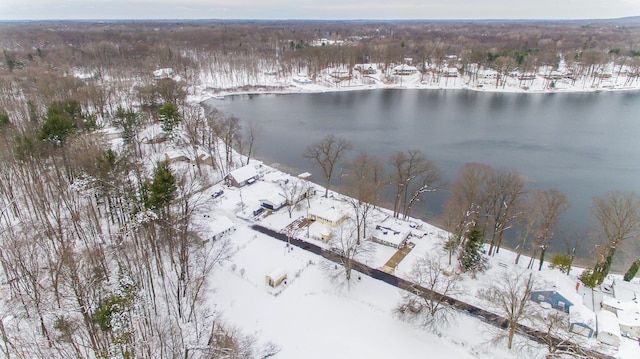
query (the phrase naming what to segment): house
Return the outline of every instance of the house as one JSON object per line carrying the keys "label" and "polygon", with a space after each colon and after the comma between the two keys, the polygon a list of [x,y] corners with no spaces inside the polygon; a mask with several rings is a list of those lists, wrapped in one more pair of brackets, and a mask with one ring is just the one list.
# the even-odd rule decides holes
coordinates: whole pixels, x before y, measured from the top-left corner
{"label": "house", "polygon": [[396,66],[393,69],[394,74],[403,76],[406,75],[410,75],[418,71],[416,67],[404,64]]}
{"label": "house", "polygon": [[443,72],[443,76],[453,78],[458,77],[459,73],[458,74],[458,69],[454,67],[448,67],[450,68],[446,68]]}
{"label": "house", "polygon": [[624,309],[617,312],[620,330],[623,335],[634,338],[640,338],[640,303],[636,300],[634,301],[625,303]]}
{"label": "house", "polygon": [[596,318],[595,313],[583,305],[578,305],[569,306],[569,328],[570,332],[576,333],[584,336],[590,339],[594,335],[596,327]]}
{"label": "house", "polygon": [[277,191],[273,191],[275,192],[270,192],[267,196],[259,200],[261,206],[272,211],[276,211],[287,205],[287,201],[284,195]]}
{"label": "house", "polygon": [[267,285],[273,288],[275,288],[279,286],[283,283],[287,284],[286,283],[287,277],[287,273],[285,269],[281,268],[277,268],[273,270],[272,269],[271,273],[265,276],[265,280]]}
{"label": "house", "polygon": [[372,75],[377,73],[377,68],[375,64],[357,64],[356,66],[355,64],[355,69],[364,75]]}
{"label": "house", "polygon": [[154,79],[159,80],[168,79],[172,77],[173,75],[173,70],[170,68],[162,68],[164,69],[160,69],[153,71],[153,73]]}
{"label": "house", "polygon": [[632,301],[635,299],[640,299],[640,285],[633,283],[620,280],[614,280],[612,286],[611,286],[614,298],[623,302],[627,302]]}
{"label": "house", "polygon": [[209,229],[209,234],[208,239],[204,241],[206,242],[210,240],[214,241],[219,240],[228,235],[232,233],[236,230],[234,222],[228,218],[224,216],[218,216],[207,222],[207,226]]}
{"label": "house", "polygon": [[370,239],[375,242],[380,244],[398,249],[403,247],[406,245],[410,235],[412,231],[393,224],[380,224],[376,226],[376,229]]}
{"label": "house", "polygon": [[531,296],[531,300],[538,303],[548,303],[552,308],[569,313],[569,308],[574,304],[565,297],[560,294],[556,291],[532,291]]}
{"label": "house", "polygon": [[336,227],[345,221],[349,217],[347,213],[332,206],[324,206],[321,204],[310,209],[309,207],[308,219],[327,225],[331,227]]}
{"label": "house", "polygon": [[597,334],[596,339],[601,342],[615,347],[619,347],[621,339],[620,328],[615,314],[605,310],[600,310],[596,315],[597,330]]}
{"label": "house", "polygon": [[299,76],[294,76],[293,79],[294,82],[300,84],[310,84],[313,82],[307,76],[301,75],[297,75]]}
{"label": "house", "polygon": [[482,69],[477,72],[478,78],[483,79],[497,79],[498,75],[498,73],[496,70],[490,69]]}
{"label": "house", "polygon": [[226,177],[228,184],[237,187],[242,187],[254,183],[258,177],[258,173],[256,169],[253,165],[248,165],[230,172]]}

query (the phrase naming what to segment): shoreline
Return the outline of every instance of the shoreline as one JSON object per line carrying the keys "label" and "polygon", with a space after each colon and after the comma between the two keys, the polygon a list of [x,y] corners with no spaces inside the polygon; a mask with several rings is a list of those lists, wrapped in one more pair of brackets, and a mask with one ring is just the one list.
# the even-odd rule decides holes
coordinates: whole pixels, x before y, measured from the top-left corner
{"label": "shoreline", "polygon": [[399,90],[439,90],[468,91],[490,93],[531,94],[572,94],[624,92],[640,91],[640,84],[636,87],[579,88],[573,87],[569,88],[549,89],[526,89],[509,87],[504,88],[469,86],[443,86],[421,85],[404,85],[391,84],[361,85],[334,87],[329,87],[316,83],[305,85],[299,85],[291,84],[285,87],[272,86],[268,85],[252,86],[248,90],[205,88],[199,89],[194,95],[188,96],[193,100],[199,103],[214,99],[223,100],[227,96],[250,95],[278,95],[301,94],[333,93],[344,92],[394,89]]}

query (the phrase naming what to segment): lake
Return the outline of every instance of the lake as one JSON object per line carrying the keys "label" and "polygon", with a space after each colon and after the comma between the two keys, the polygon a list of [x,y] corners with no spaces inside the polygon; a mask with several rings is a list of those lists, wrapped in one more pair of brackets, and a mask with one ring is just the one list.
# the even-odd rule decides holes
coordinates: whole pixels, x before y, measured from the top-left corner
{"label": "lake", "polygon": [[[529,188],[558,189],[568,197],[571,206],[561,217],[557,236],[569,236],[585,232],[594,226],[590,211],[592,198],[611,190],[640,191],[640,92],[566,93],[540,94],[495,93],[460,90],[429,90],[386,89],[378,90],[307,94],[251,95],[228,96],[225,100],[210,99],[206,102],[227,114],[239,117],[245,123],[253,121],[261,125],[256,155],[268,163],[276,162],[294,174],[310,170],[318,182],[322,182],[320,175],[302,155],[307,145],[330,133],[347,138],[354,146],[351,156],[361,151],[374,154],[385,160],[393,153],[410,149],[420,149],[441,168],[449,182],[453,182],[461,166],[468,162],[481,162],[497,168],[515,169],[529,178]],[[412,215],[430,221],[439,217],[447,192],[426,195],[423,208],[415,208]],[[553,249],[564,252],[564,242],[556,241]],[[583,253],[591,248],[582,248]]]}

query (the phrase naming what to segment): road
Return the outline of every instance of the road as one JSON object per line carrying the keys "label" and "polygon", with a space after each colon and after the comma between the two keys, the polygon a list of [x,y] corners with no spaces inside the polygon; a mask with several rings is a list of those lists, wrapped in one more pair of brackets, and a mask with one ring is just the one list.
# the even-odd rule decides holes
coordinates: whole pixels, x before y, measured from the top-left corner
{"label": "road", "polygon": [[[353,269],[359,272],[403,290],[409,291],[422,296],[430,295],[438,298],[461,311],[465,311],[485,322],[502,329],[507,329],[508,325],[508,320],[501,316],[478,307],[448,296],[443,295],[391,274],[382,271],[378,269],[369,267],[364,264],[354,261],[353,265]],[[324,258],[339,264],[341,263],[339,254],[322,248],[315,244],[296,238],[289,238],[286,233],[279,232],[260,225],[254,224],[251,229],[284,242],[288,242],[300,248],[321,256]],[[524,325],[519,325],[517,332],[522,335],[532,340],[544,345],[548,345],[547,340],[551,340],[555,345],[569,349],[578,347],[577,345],[562,339],[554,337],[549,338],[547,333],[534,329]],[[614,359],[614,358],[595,351],[587,350],[582,350],[589,358],[604,359]]]}

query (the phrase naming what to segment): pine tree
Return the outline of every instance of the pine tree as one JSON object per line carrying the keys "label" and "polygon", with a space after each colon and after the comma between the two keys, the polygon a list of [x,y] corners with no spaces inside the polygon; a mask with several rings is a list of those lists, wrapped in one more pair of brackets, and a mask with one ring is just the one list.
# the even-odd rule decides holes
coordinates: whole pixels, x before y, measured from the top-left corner
{"label": "pine tree", "polygon": [[476,271],[481,270],[484,260],[480,251],[483,241],[483,234],[477,226],[474,226],[467,234],[467,239],[460,255],[459,260],[460,264],[464,271]]}
{"label": "pine tree", "polygon": [[181,116],[178,109],[177,105],[173,103],[169,102],[163,105],[158,111],[159,120],[162,124],[162,130],[171,138],[174,128],[179,124],[181,120]]}
{"label": "pine tree", "polygon": [[177,189],[174,177],[167,161],[163,161],[158,163],[154,171],[154,175],[149,188],[149,199],[147,205],[148,208],[153,209],[161,209],[165,207],[175,198],[175,194]]}
{"label": "pine tree", "polygon": [[640,266],[640,258],[632,263],[630,267],[623,277],[624,281],[630,282],[636,275]]}

